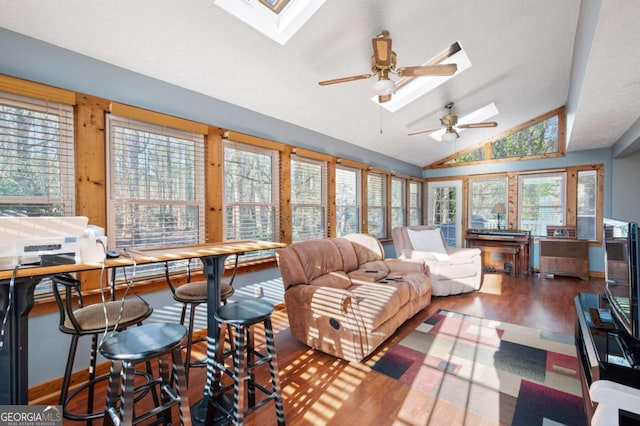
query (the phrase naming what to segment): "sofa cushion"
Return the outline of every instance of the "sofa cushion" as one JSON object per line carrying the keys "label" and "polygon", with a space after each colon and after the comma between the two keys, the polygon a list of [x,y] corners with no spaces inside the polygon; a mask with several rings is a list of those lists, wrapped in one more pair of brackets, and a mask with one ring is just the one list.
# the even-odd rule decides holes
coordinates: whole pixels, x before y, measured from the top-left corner
{"label": "sofa cushion", "polygon": [[390,271],[388,265],[382,260],[377,260],[373,261],[366,262],[361,264],[359,269],[370,270],[374,270],[378,272],[383,277],[387,275]]}
{"label": "sofa cushion", "polygon": [[387,277],[388,273],[388,270],[368,269],[358,269],[347,274],[351,280],[363,282],[376,282]]}
{"label": "sofa cushion", "polygon": [[282,248],[276,250],[276,257],[281,274],[283,279],[283,283],[285,290],[293,286],[300,284],[308,284],[308,279],[296,252],[290,246]]}
{"label": "sofa cushion", "polygon": [[375,238],[365,234],[349,234],[343,237],[351,242],[358,258],[359,267],[363,268],[365,264],[375,261],[380,261],[384,259],[384,253],[380,242]]}
{"label": "sofa cushion", "polygon": [[350,287],[352,283],[349,277],[342,271],[335,271],[327,274],[322,275],[310,281],[309,285],[315,286],[337,288],[346,289]]}
{"label": "sofa cushion", "polygon": [[309,282],[321,276],[333,272],[343,270],[343,263],[341,254],[336,245],[330,241],[325,239],[319,240],[305,241],[294,243],[290,246],[298,255],[300,262]]}
{"label": "sofa cushion", "polygon": [[343,266],[343,270],[348,273],[359,268],[357,255],[354,249],[353,245],[349,240],[342,238],[334,238],[329,240],[335,244],[342,256]]}
{"label": "sofa cushion", "polygon": [[431,229],[417,230],[407,229],[407,233],[413,249],[418,251],[438,253],[447,255],[447,251],[444,245],[440,229]]}
{"label": "sofa cushion", "polygon": [[399,292],[394,286],[375,283],[367,284],[354,285],[350,288],[351,302],[350,308],[354,311],[355,317],[360,319],[364,328],[368,331],[374,330],[391,317],[397,313],[402,305]]}

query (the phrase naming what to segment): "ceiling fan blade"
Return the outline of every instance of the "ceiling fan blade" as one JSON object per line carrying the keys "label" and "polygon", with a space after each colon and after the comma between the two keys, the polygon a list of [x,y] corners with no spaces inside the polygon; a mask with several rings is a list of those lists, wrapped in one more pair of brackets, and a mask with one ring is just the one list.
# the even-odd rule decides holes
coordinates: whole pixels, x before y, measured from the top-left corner
{"label": "ceiling fan blade", "polygon": [[435,132],[442,129],[440,128],[434,128],[436,129],[431,129],[418,131],[412,132],[408,134],[410,136],[422,134]]}
{"label": "ceiling fan blade", "polygon": [[456,126],[459,128],[485,128],[496,127],[498,123],[494,122],[485,122],[483,123],[473,123],[463,124]]}
{"label": "ceiling fan blade", "polygon": [[439,65],[413,66],[409,67],[403,67],[399,68],[396,72],[397,75],[403,77],[410,77],[431,75],[438,76],[446,76],[453,75],[457,70],[457,64],[441,64]]}
{"label": "ceiling fan blade", "polygon": [[391,96],[393,95],[384,95],[382,96],[378,96],[378,101],[379,103],[383,103],[388,101],[391,100]]}
{"label": "ceiling fan blade", "polygon": [[340,83],[364,79],[367,79],[373,76],[375,74],[362,74],[360,75],[353,76],[347,77],[334,79],[330,80],[320,81],[318,84],[322,86]]}
{"label": "ceiling fan blade", "polygon": [[378,36],[372,39],[372,42],[374,54],[374,62],[378,68],[391,68],[393,61],[392,42],[388,32],[385,31]]}
{"label": "ceiling fan blade", "polygon": [[415,79],[415,77],[405,77],[397,81],[395,87],[396,87],[396,91],[402,87]]}

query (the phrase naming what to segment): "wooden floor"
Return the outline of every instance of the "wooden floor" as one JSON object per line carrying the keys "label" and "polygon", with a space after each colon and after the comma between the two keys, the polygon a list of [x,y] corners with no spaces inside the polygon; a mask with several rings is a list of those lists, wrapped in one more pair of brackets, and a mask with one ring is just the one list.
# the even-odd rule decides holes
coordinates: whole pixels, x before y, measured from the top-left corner
{"label": "wooden floor", "polygon": [[[463,295],[435,298],[429,306],[407,322],[364,363],[350,363],[310,349],[290,336],[286,312],[276,312],[273,318],[286,417],[287,425],[452,425],[461,424],[476,425],[481,421],[465,410],[411,391],[408,386],[370,370],[368,365],[439,308],[531,327],[569,334],[574,333],[574,316],[573,299],[577,293],[602,293],[605,287],[602,279],[581,280],[567,277],[541,278],[536,275],[513,276],[498,274],[486,274],[480,291]],[[268,404],[246,418],[248,425],[275,425],[274,404]],[[190,380],[189,395],[192,404],[201,398],[205,379],[203,369],[193,369]],[[41,401],[42,405],[58,403],[54,397],[49,401]],[[78,423],[64,422],[70,425]]]}

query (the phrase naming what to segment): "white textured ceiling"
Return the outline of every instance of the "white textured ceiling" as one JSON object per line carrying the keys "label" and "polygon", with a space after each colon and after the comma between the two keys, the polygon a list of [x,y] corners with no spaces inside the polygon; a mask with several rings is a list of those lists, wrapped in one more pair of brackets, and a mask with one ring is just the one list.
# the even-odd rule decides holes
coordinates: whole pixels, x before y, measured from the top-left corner
{"label": "white textured ceiling", "polygon": [[[576,90],[578,100],[572,122],[568,151],[612,146],[640,115],[639,55],[640,33],[636,29],[640,16],[640,2],[635,0],[603,1],[584,70],[571,72],[580,6],[580,0],[401,0],[329,0],[284,47],[214,5],[213,0],[59,0],[0,0],[0,26],[50,43],[152,77],[421,166],[433,162],[567,103],[570,90]],[[371,102],[373,79],[321,87],[317,81],[369,72],[371,38],[383,30],[390,31],[399,66],[420,65],[458,40],[472,61],[473,67],[393,114]],[[462,116],[493,101],[501,113],[490,120],[499,122],[498,128],[465,130],[455,144],[440,143],[425,135],[408,137],[407,132],[438,126],[446,103],[455,101],[455,112]],[[569,77],[576,74],[583,76],[578,87]]]}

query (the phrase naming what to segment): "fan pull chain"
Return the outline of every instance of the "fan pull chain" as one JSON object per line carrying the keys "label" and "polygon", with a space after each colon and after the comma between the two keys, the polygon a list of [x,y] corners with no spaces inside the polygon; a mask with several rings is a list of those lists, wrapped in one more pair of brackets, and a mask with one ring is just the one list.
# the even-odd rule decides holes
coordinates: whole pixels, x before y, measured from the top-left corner
{"label": "fan pull chain", "polygon": [[383,134],[382,116],[382,105],[381,107],[380,105],[379,110],[380,118],[379,116],[380,126],[379,133],[382,134]]}

